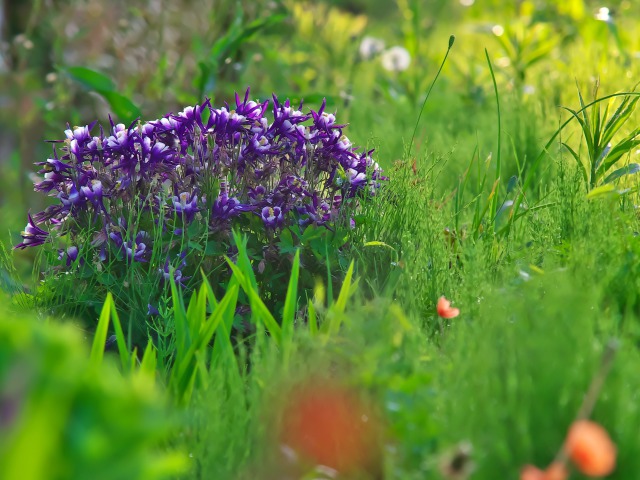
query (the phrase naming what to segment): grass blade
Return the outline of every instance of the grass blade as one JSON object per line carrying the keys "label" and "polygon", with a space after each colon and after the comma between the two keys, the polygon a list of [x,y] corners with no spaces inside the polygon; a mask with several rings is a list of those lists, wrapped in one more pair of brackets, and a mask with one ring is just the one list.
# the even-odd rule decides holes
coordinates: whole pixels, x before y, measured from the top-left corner
{"label": "grass blade", "polygon": [[112,294],[109,292],[102,308],[92,345],[90,357],[90,364],[95,368],[99,367],[103,360],[104,352],[112,309],[113,299]]}

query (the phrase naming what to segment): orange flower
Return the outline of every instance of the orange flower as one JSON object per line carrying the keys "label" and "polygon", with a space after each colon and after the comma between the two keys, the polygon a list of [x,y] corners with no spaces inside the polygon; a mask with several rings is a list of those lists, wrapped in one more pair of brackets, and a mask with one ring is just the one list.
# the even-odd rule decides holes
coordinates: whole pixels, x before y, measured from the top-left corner
{"label": "orange flower", "polygon": [[565,444],[565,449],[569,457],[579,470],[586,475],[598,477],[608,475],[614,470],[616,461],[616,448],[605,429],[597,423],[587,420],[580,420],[573,423],[569,430]]}
{"label": "orange flower", "polygon": [[323,465],[342,471],[365,470],[379,459],[378,438],[378,423],[372,413],[355,392],[340,385],[320,381],[299,387],[290,393],[281,427],[280,443],[287,445],[298,455],[314,464]]}
{"label": "orange flower", "polygon": [[437,312],[440,317],[445,319],[449,319],[457,317],[461,311],[457,308],[454,308],[450,306],[452,303],[443,296],[441,296],[438,301],[437,306]]}
{"label": "orange flower", "polygon": [[532,465],[528,465],[523,468],[521,472],[520,480],[566,480],[568,477],[568,471],[564,464],[559,462],[553,462],[547,469],[543,471]]}

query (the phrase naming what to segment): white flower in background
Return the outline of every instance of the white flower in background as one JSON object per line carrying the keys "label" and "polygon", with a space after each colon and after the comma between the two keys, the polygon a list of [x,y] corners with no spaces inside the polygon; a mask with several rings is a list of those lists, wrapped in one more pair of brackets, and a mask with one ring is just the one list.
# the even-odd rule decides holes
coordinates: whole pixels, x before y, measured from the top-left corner
{"label": "white flower in background", "polygon": [[365,60],[369,60],[376,56],[384,50],[385,44],[383,40],[374,37],[366,36],[362,40],[359,47],[359,53],[361,57]]}
{"label": "white flower in background", "polygon": [[494,25],[491,29],[495,36],[502,36],[504,33],[504,27],[500,25]]}
{"label": "white flower in background", "polygon": [[405,48],[398,46],[394,46],[383,52],[381,58],[382,66],[389,71],[405,71],[410,65],[411,61],[411,57],[409,53]]}
{"label": "white flower in background", "polygon": [[612,18],[610,10],[606,7],[601,7],[595,15],[595,19],[606,22],[612,22]]}

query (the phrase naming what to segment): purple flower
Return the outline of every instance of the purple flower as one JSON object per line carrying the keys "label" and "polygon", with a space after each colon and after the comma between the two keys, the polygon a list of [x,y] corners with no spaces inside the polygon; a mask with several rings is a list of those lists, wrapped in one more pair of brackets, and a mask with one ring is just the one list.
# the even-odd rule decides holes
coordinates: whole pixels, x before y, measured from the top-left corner
{"label": "purple flower", "polygon": [[188,224],[192,221],[196,213],[200,210],[198,207],[198,196],[194,193],[183,192],[178,196],[172,197],[173,211],[179,216],[181,216]]}
{"label": "purple flower", "polygon": [[[185,256],[186,258],[186,252],[182,252],[177,255],[179,262],[177,268],[173,268],[173,277],[175,284],[184,287],[186,286],[184,282],[188,281],[191,277],[183,276],[181,269],[186,266]],[[163,277],[163,281],[168,282],[171,280],[171,271],[172,269],[169,257],[167,257],[163,268],[159,268],[158,271]]]}
{"label": "purple flower", "polygon": [[70,260],[72,262],[76,260],[78,256],[78,247],[74,246],[69,246],[66,252],[67,256]]}
{"label": "purple flower", "polygon": [[268,106],[268,100],[260,104],[254,101],[248,100],[250,89],[249,87],[245,92],[244,100],[240,102],[240,98],[237,93],[235,94],[236,106],[236,112],[240,115],[252,120],[258,120],[262,118]]}
{"label": "purple flower", "polygon": [[150,241],[150,237],[145,231],[141,231],[137,234],[134,242],[129,241],[125,242],[124,246],[125,254],[129,260],[140,262],[148,262],[147,258],[151,253],[148,247]]}
{"label": "purple flower", "polygon": [[[173,254],[176,244],[175,234],[182,234],[199,212],[207,223],[206,228],[224,240],[232,227],[248,228],[261,238],[272,238],[273,230],[289,226],[321,225],[331,230],[334,221],[347,226],[352,209],[340,208],[344,200],[358,210],[361,200],[376,193],[385,177],[371,157],[372,151],[360,152],[342,131],[347,125],[338,124],[335,113],[327,112],[325,99],[318,111],[303,109],[302,101],[296,108],[289,100],[253,100],[248,89],[243,94],[235,94],[235,104],[214,107],[209,99],[198,105],[188,106],[178,113],[145,122],[136,119],[129,126],[111,120],[103,127],[95,123],[66,129],[62,140],[54,141],[53,153],[43,162],[38,163],[40,178],[34,182],[35,189],[51,197],[55,203],[30,218],[19,248],[43,244],[49,234],[36,226],[49,221],[52,236],[70,238],[96,251],[86,252],[93,258],[107,259],[110,243],[121,253],[109,261],[146,262],[151,260],[152,238],[159,243],[152,248],[163,255]],[[124,221],[114,222],[119,218],[135,219],[136,225],[157,226],[153,234],[131,231]],[[249,219],[259,215],[268,233],[255,231]],[[73,252],[63,251],[61,261],[73,262]]]}
{"label": "purple flower", "polygon": [[212,219],[222,221],[227,220],[244,212],[250,211],[254,208],[249,205],[243,205],[236,197],[229,197],[226,192],[222,192],[215,201],[212,210]]}
{"label": "purple flower", "polygon": [[289,174],[281,180],[276,190],[282,193],[290,195],[297,198],[301,198],[305,196],[305,195],[310,196],[308,189],[308,185],[306,181],[302,178],[293,174]]}
{"label": "purple flower", "polygon": [[[44,173],[44,179],[40,182],[36,182],[34,185],[34,190],[43,192],[48,193],[52,190],[58,185],[66,181],[67,177],[55,171],[51,171]],[[40,172],[42,173],[42,169]]]}
{"label": "purple flower", "polygon": [[326,98],[324,98],[321,107],[317,112],[311,111],[314,123],[315,128],[327,132],[331,129],[340,129],[345,127],[347,125],[335,125],[336,119],[334,114],[329,113],[325,112],[326,104]]}
{"label": "purple flower", "polygon": [[312,203],[297,207],[297,211],[301,217],[298,222],[303,227],[313,223],[318,225],[322,225],[331,220],[331,208],[325,200],[320,201],[317,194],[315,192],[312,197]]}
{"label": "purple flower", "polygon": [[267,206],[261,210],[261,216],[266,227],[274,229],[282,225],[284,218],[283,213],[281,208],[277,206],[273,207]]}
{"label": "purple flower", "polygon": [[42,174],[49,172],[55,171],[56,172],[66,172],[72,169],[72,165],[63,162],[58,159],[56,154],[55,158],[50,158],[43,162],[38,162],[35,164],[44,167],[38,172]]}
{"label": "purple flower", "polygon": [[94,205],[98,205],[102,198],[103,192],[103,185],[98,179],[94,179],[89,182],[89,184],[80,188],[84,196],[91,201]]}
{"label": "purple flower", "polygon": [[143,262],[147,262],[149,257],[151,254],[150,243],[151,239],[148,233],[144,231],[138,232],[134,240],[135,241],[124,241],[122,234],[118,231],[113,231],[109,236],[119,249],[123,251],[126,257],[130,261]]}
{"label": "purple flower", "polygon": [[21,232],[21,236],[24,240],[13,248],[19,249],[23,249],[27,247],[32,247],[44,244],[48,237],[49,233],[43,230],[36,225],[33,219],[29,213],[28,216],[28,222],[23,232]]}
{"label": "purple flower", "polygon": [[72,263],[76,261],[78,257],[78,248],[75,246],[70,246],[65,250],[63,249],[59,250],[58,260],[62,261],[62,260],[66,258],[66,267],[70,267]]}
{"label": "purple flower", "polygon": [[274,121],[269,130],[269,135],[273,137],[283,137],[291,140],[295,140],[297,136],[297,130],[295,129],[295,125],[306,121],[312,116],[308,114],[304,114],[301,110],[303,104],[301,103],[298,109],[292,108],[288,99],[281,105],[275,95],[273,95],[274,106],[273,111]]}
{"label": "purple flower", "polygon": [[349,168],[346,172],[350,184],[351,184],[352,188],[356,188],[361,187],[366,184],[367,180],[366,174],[363,172],[359,172],[353,168]]}
{"label": "purple flower", "polygon": [[256,133],[250,140],[248,145],[243,149],[243,155],[247,155],[252,153],[256,154],[275,153],[277,152],[270,144],[268,139],[263,135],[260,136]]}
{"label": "purple flower", "polygon": [[267,192],[266,188],[262,185],[258,185],[255,187],[250,187],[248,194],[251,204],[254,205],[261,202],[264,198]]}
{"label": "purple flower", "polygon": [[83,144],[89,141],[91,138],[90,132],[91,128],[88,126],[84,126],[82,127],[74,127],[74,129],[68,129],[64,132],[67,138],[70,142],[74,140],[80,144]]}

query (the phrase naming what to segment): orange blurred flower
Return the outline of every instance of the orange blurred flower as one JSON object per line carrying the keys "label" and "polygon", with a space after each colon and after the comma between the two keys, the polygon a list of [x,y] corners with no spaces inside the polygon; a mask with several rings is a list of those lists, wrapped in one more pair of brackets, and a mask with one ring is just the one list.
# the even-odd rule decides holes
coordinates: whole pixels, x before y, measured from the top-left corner
{"label": "orange blurred flower", "polygon": [[363,471],[372,467],[379,459],[379,425],[374,416],[355,392],[342,386],[326,382],[322,382],[315,384],[306,384],[290,393],[285,409],[280,431],[280,442],[289,447],[299,456],[312,464],[328,466],[341,472],[350,471]]}
{"label": "orange blurred flower", "polygon": [[523,468],[521,472],[520,480],[565,480],[569,477],[567,469],[563,463],[559,462],[553,462],[547,469],[543,471],[532,465],[528,465]]}
{"label": "orange blurred flower", "polygon": [[457,308],[451,307],[451,302],[443,296],[441,296],[438,301],[437,306],[437,312],[440,317],[445,319],[449,319],[457,317],[461,311]]}
{"label": "orange blurred flower", "polygon": [[586,475],[598,477],[608,475],[615,469],[616,459],[616,447],[603,427],[593,421],[585,420],[580,420],[573,423],[569,430],[565,444],[565,450],[568,456],[580,471]]}

